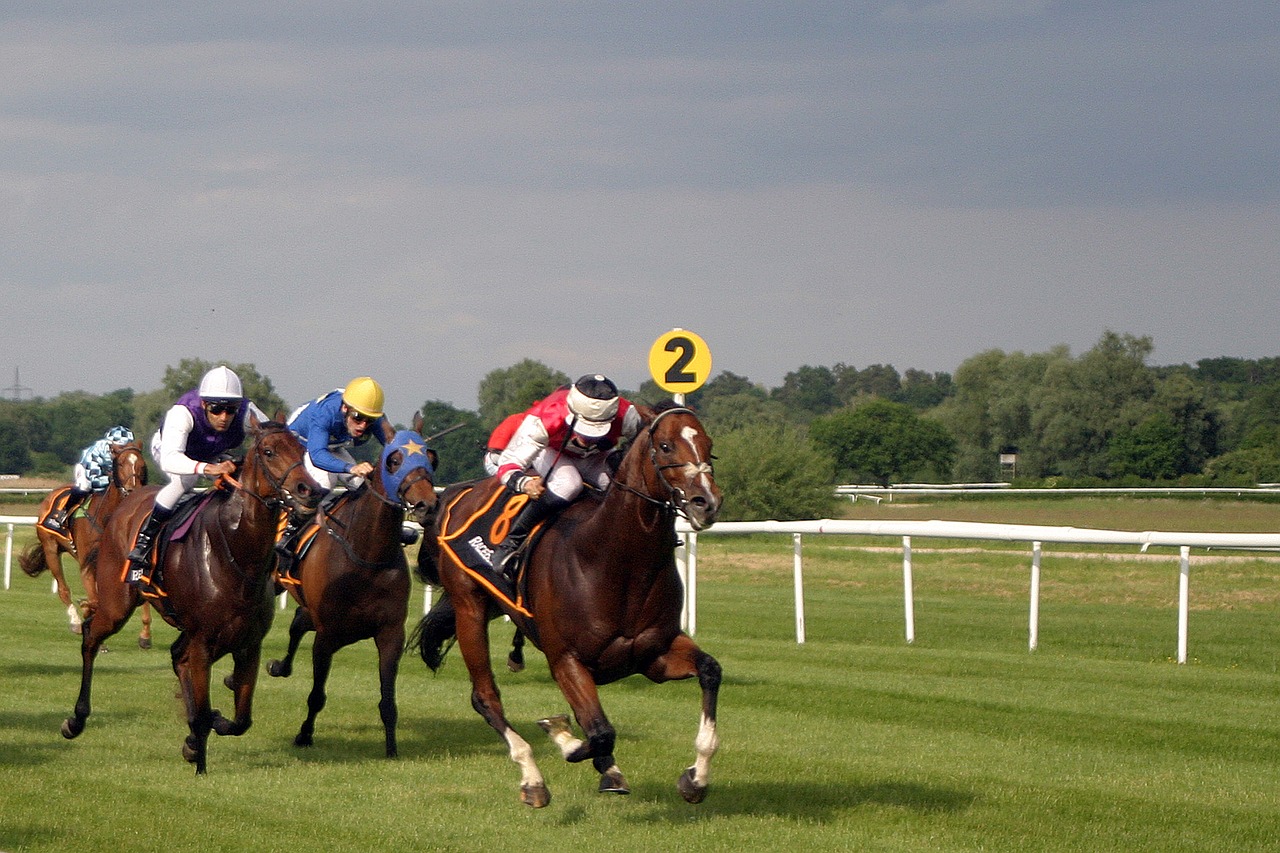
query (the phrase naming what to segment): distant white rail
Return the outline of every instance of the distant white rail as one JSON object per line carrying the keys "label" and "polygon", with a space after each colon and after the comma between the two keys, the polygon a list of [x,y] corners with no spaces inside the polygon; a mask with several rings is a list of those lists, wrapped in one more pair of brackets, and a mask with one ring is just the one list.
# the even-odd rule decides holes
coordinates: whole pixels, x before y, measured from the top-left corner
{"label": "distant white rail", "polygon": [[942,521],[881,521],[824,519],[811,521],[721,522],[698,534],[682,521],[676,526],[685,543],[679,561],[687,592],[683,625],[692,634],[696,629],[696,572],[698,536],[759,533],[791,534],[793,542],[793,559],[796,641],[801,644],[805,642],[801,541],[804,534],[883,536],[901,537],[903,555],[904,617],[907,643],[915,640],[913,577],[911,537],[1028,542],[1032,551],[1029,627],[1029,649],[1037,649],[1038,639],[1041,548],[1043,542],[1137,546],[1143,553],[1153,546],[1178,547],[1180,559],[1177,653],[1178,664],[1186,663],[1189,606],[1190,548],[1195,547],[1247,550],[1280,550],[1280,534],[1241,534],[1147,531],[1140,532],[1070,527]]}

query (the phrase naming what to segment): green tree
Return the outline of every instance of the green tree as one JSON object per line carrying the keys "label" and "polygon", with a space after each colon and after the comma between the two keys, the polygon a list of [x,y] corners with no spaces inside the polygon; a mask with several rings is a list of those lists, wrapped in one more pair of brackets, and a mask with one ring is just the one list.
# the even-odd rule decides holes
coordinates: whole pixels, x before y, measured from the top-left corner
{"label": "green tree", "polygon": [[484,446],[489,433],[481,427],[479,415],[472,411],[460,409],[444,401],[427,401],[420,409],[424,420],[423,435],[429,438],[440,433],[438,438],[431,439],[428,444],[438,454],[438,463],[435,474],[435,484],[441,486],[484,476],[483,463]]}
{"label": "green tree", "polygon": [[842,403],[836,393],[836,379],[831,370],[824,366],[815,367],[806,365],[785,375],[783,385],[772,390],[771,398],[784,404],[795,420],[805,423],[838,407]]}
{"label": "green tree", "polygon": [[726,395],[708,398],[700,411],[701,420],[713,436],[722,434],[754,424],[770,424],[779,426],[788,422],[788,413],[785,406],[778,401],[764,398],[760,395],[748,393]]}
{"label": "green tree", "polygon": [[942,424],[921,417],[908,405],[877,399],[855,408],[843,410],[814,420],[810,427],[811,435],[817,445],[827,451],[838,467],[859,478],[866,476],[881,484],[920,478],[947,479],[950,475],[955,453],[955,441]]}
{"label": "green tree", "polygon": [[489,432],[508,415],[524,410],[559,387],[572,381],[567,375],[533,359],[525,359],[509,368],[492,370],[481,380],[478,391],[479,415],[482,427]]}
{"label": "green tree", "polygon": [[18,419],[6,408],[0,408],[0,473],[19,474],[27,472],[31,465],[31,456],[26,436]]}
{"label": "green tree", "polygon": [[1157,412],[1136,426],[1119,428],[1109,444],[1109,474],[1114,477],[1134,477],[1144,480],[1172,480],[1182,472],[1185,455],[1185,447],[1182,432],[1167,413]]}
{"label": "green tree", "polygon": [[715,478],[724,495],[724,506],[721,517],[725,520],[789,520],[830,517],[835,503],[832,487],[832,467],[830,459],[813,446],[801,428],[795,425],[758,423],[715,437],[714,449],[717,457]]}

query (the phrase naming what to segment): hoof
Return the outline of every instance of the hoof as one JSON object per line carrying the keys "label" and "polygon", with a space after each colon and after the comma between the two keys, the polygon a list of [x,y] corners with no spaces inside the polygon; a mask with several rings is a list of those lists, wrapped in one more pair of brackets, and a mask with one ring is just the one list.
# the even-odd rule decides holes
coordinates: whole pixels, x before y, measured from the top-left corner
{"label": "hoof", "polygon": [[84,730],[84,722],[72,717],[64,720],[60,730],[63,737],[67,739],[74,739]]}
{"label": "hoof", "polygon": [[525,664],[522,658],[514,655],[510,655],[507,660],[507,667],[510,672],[515,673],[522,672],[525,668]]}
{"label": "hoof", "polygon": [[629,795],[631,791],[623,775],[615,768],[602,774],[599,786],[599,792],[623,795]]}
{"label": "hoof", "polygon": [[273,660],[267,666],[267,671],[270,676],[275,677],[289,677],[291,674],[291,667],[285,665],[283,661],[277,660]]}
{"label": "hoof", "polygon": [[537,723],[547,735],[553,735],[557,733],[567,733],[571,732],[568,715],[561,714],[538,720]]}
{"label": "hoof", "polygon": [[198,751],[191,743],[189,738],[184,741],[182,748],[182,757],[189,763],[197,763]]}
{"label": "hoof", "polygon": [[547,806],[551,800],[549,791],[545,785],[521,785],[521,802],[532,808],[542,808]]}
{"label": "hoof", "polygon": [[82,623],[74,623],[69,626],[71,633],[78,635],[82,635]]}
{"label": "hoof", "polygon": [[686,769],[679,779],[677,785],[679,792],[686,802],[693,804],[701,803],[705,798],[707,791],[707,787],[697,785],[694,780],[694,767]]}
{"label": "hoof", "polygon": [[138,640],[139,649],[148,650],[152,648],[152,641],[150,637],[142,637],[140,636]]}
{"label": "hoof", "polygon": [[227,675],[223,680],[223,685],[228,689],[234,692],[236,689],[236,683],[234,679],[234,673]]}
{"label": "hoof", "polygon": [[312,746],[313,742],[311,735],[305,734],[300,732],[293,740],[293,745],[296,747],[308,747]]}

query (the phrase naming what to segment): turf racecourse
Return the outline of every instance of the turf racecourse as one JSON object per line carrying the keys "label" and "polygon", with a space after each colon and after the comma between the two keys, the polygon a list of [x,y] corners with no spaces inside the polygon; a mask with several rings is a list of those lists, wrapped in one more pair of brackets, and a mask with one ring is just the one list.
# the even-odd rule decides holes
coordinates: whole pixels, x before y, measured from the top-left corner
{"label": "turf racecourse", "polygon": [[[599,795],[591,767],[567,764],[531,721],[566,707],[537,654],[523,674],[499,673],[510,717],[530,740],[553,792],[551,806],[535,812],[518,804],[518,775],[500,742],[469,707],[466,674],[455,649],[438,677],[406,657],[399,682],[400,760],[383,759],[372,642],[338,653],[313,748],[292,747],[309,688],[309,640],[291,680],[259,680],[254,727],[242,738],[211,738],[208,776],[199,779],[178,754],[185,731],[166,650],[174,631],[161,624],[154,651],[138,650],[132,624],[112,640],[96,671],[93,713],[81,738],[68,742],[57,733],[78,688],[78,645],[47,582],[15,573],[12,590],[0,591],[0,851],[211,851],[528,850],[1213,851],[1275,850],[1280,844],[1280,566],[1260,558],[1193,559],[1190,662],[1175,665],[1177,560],[1131,560],[1045,551],[1039,650],[1027,651],[1027,555],[915,541],[916,642],[903,642],[900,556],[845,538],[805,539],[807,644],[793,642],[790,537],[705,537],[699,547],[699,641],[724,665],[719,752],[707,802],[689,807],[675,791],[676,776],[692,760],[699,691],[691,681],[658,686],[636,678],[602,689],[606,708],[619,732],[617,757],[634,790],[630,798]],[[284,611],[266,640],[266,660],[283,653],[289,612]],[[229,694],[218,687],[219,708],[229,709]]]}

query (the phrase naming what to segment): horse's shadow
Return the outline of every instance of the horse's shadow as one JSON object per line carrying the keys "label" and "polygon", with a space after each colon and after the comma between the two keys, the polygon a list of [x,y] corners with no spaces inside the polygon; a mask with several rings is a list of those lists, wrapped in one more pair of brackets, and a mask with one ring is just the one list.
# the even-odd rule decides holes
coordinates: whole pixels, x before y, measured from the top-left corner
{"label": "horse's shadow", "polygon": [[841,785],[786,781],[713,783],[707,802],[694,810],[673,795],[672,786],[664,780],[650,780],[635,785],[632,798],[642,800],[649,808],[636,811],[630,819],[636,823],[658,823],[687,824],[691,818],[702,815],[757,817],[768,816],[784,819],[825,822],[862,807],[893,807],[918,815],[957,813],[969,810],[979,798],[974,792],[953,787],[888,780]]}

